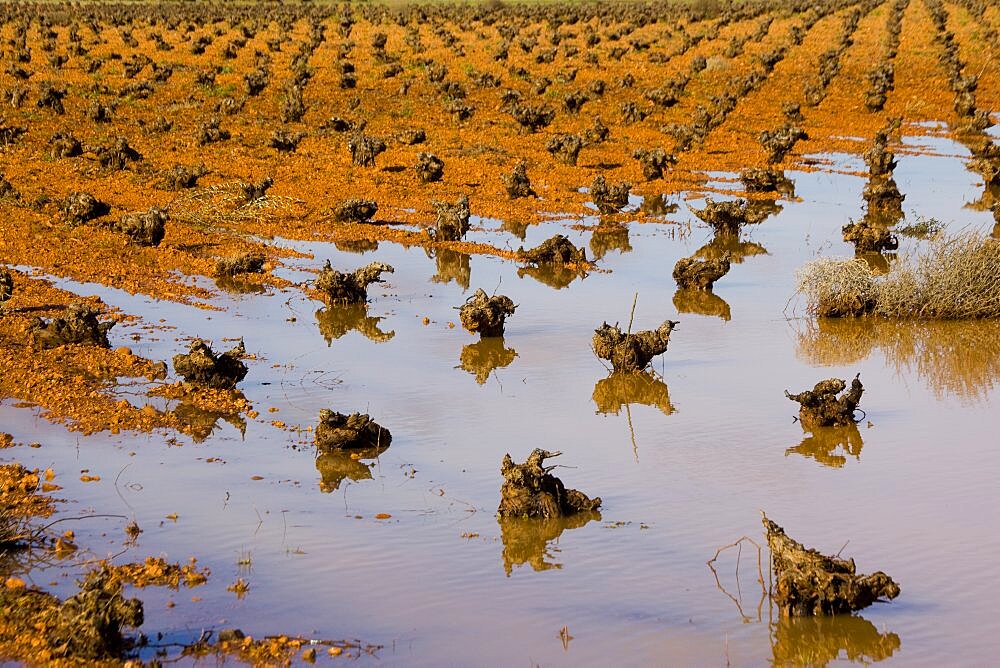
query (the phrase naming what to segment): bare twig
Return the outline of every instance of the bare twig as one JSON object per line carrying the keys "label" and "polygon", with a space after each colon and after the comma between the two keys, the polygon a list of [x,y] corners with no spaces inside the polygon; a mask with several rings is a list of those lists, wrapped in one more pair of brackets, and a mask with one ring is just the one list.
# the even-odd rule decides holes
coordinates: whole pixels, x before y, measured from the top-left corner
{"label": "bare twig", "polygon": [[638,462],[638,450],[630,409],[630,404],[626,403],[625,406],[629,430],[633,449],[634,458],[637,464]]}
{"label": "bare twig", "polygon": [[[734,542],[718,548],[713,556],[707,563],[715,579],[717,588],[734,602],[744,623],[751,623],[753,619],[744,613],[741,602],[742,596],[739,579],[739,565],[742,553],[742,545],[745,540],[757,549],[758,558],[757,562],[758,568],[758,582],[761,586],[762,594],[756,621],[761,621],[763,601],[768,595],[768,589],[765,585],[762,566],[762,549],[759,543],[747,536],[743,536]],[[737,547],[737,555],[736,574],[738,597],[730,593],[721,583],[715,564],[722,552]]]}
{"label": "bare twig", "polygon": [[96,518],[114,518],[127,520],[129,518],[125,515],[113,514],[94,514],[90,515],[86,515],[61,518],[53,521],[39,528],[33,532],[33,536],[39,536],[51,527],[56,524],[67,521],[75,521]]}
{"label": "bare twig", "polygon": [[115,478],[114,482],[114,486],[116,493],[126,506],[132,511],[134,516],[134,509],[127,501],[122,494],[118,486],[118,482],[122,474],[131,464],[130,463],[124,465],[119,471]]}
{"label": "bare twig", "polygon": [[632,307],[630,315],[630,319],[627,331],[627,334],[630,334],[632,325],[633,324],[634,314],[636,307],[638,295],[638,292],[635,292],[634,298]]}

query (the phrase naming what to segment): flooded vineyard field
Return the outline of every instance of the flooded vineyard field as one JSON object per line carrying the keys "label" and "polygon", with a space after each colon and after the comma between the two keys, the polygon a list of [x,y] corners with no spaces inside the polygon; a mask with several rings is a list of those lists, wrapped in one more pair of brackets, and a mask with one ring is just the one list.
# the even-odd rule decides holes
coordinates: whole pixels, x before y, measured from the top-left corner
{"label": "flooded vineyard field", "polygon": [[[1000,320],[996,316],[1000,189],[998,7],[978,0],[827,0],[795,3],[397,5],[393,4],[7,3],[0,8],[0,364],[0,658],[23,663],[359,663],[363,665],[986,665],[996,657],[998,583],[991,573],[1000,538],[996,512],[1000,389]],[[900,594],[849,615],[792,616],[772,568],[761,512],[806,546],[891,576]],[[840,406],[841,425],[823,426],[799,404],[820,380],[860,380],[864,396]],[[921,293],[921,310],[882,286],[927,259],[956,282]],[[870,289],[832,303],[815,300],[818,270],[863,273]],[[949,263],[963,243],[994,263],[985,276]],[[571,489],[554,503],[538,493],[554,476]],[[532,506],[549,517],[518,517]]]}

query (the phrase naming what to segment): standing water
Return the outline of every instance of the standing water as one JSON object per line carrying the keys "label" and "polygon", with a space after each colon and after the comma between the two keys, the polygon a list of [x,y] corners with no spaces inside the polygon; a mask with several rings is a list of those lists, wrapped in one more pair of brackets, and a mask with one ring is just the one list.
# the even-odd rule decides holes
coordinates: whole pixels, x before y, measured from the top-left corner
{"label": "standing water", "polygon": [[[598,270],[574,278],[522,270],[501,259],[380,243],[355,254],[324,242],[275,241],[313,257],[289,262],[276,273],[296,283],[324,260],[348,271],[377,259],[396,268],[369,291],[369,307],[327,308],[296,290],[228,294],[204,310],[57,279],[55,285],[103,300],[143,319],[111,330],[111,343],[152,359],[169,359],[197,335],[224,351],[227,338],[242,337],[253,358],[241,389],[260,415],[255,418],[178,409],[196,428],[190,438],[167,433],[80,436],[43,420],[34,409],[0,405],[3,426],[18,442],[44,442],[45,449],[17,452],[26,467],[54,467],[68,499],[56,517],[79,518],[70,524],[93,558],[135,559],[147,553],[210,568],[209,584],[191,590],[143,589],[147,628],[163,633],[141,656],[199,638],[206,629],[238,628],[255,637],[284,633],[378,645],[360,661],[380,665],[719,665],[899,661],[909,664],[986,664],[995,657],[997,579],[989,576],[1000,540],[994,511],[1000,366],[1000,323],[817,321],[794,298],[796,269],[814,257],[853,254],[839,228],[861,214],[862,179],[844,174],[859,167],[836,156],[816,156],[832,162],[824,172],[788,172],[797,196],[728,246],[734,266],[702,300],[676,295],[671,270],[679,258],[713,250],[711,233],[681,199],[676,213],[609,229],[596,218],[556,220],[528,227],[523,241],[485,218],[469,237],[528,248],[559,232],[598,258]],[[902,586],[901,597],[855,614],[821,619],[781,619],[765,593],[769,564],[749,541],[715,553],[745,535],[762,544],[761,510],[809,547],[855,559],[859,572],[886,571]],[[956,144],[924,137],[920,155],[901,155],[895,174],[909,223],[933,216],[949,231],[991,225],[989,213],[958,205],[981,196]],[[568,485],[604,500],[598,517],[530,522],[496,519],[503,456],[521,461],[535,448],[561,451],[554,473]],[[592,331],[606,321],[634,331],[656,328],[665,319],[678,320],[667,351],[636,379],[613,379],[591,349]],[[783,397],[831,377],[849,379],[860,373],[866,389],[857,426],[815,436],[796,422],[797,406]],[[368,414],[392,432],[392,446],[359,459],[315,452],[311,431],[323,408]],[[518,305],[502,340],[479,340],[460,328],[457,308],[479,288],[508,296]],[[32,571],[32,580],[65,597],[79,565],[56,561]],[[122,548],[121,518],[134,518],[143,531],[135,546]],[[144,387],[125,384],[121,397],[142,406]],[[147,326],[163,320],[175,327],[149,336]],[[76,470],[101,477],[100,483],[78,483]],[[901,255],[924,242],[902,236]],[[241,578],[250,588],[240,596],[227,589]],[[183,408],[165,398],[157,408]]]}

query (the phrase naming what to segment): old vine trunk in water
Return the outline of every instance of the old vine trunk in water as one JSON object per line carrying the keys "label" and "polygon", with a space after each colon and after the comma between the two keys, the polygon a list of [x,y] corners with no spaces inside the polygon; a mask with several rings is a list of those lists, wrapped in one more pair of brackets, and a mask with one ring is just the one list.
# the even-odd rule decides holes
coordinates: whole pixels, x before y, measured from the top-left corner
{"label": "old vine trunk in water", "polygon": [[800,420],[806,428],[850,425],[855,423],[854,415],[864,390],[858,374],[852,381],[850,390],[838,398],[836,394],[847,388],[844,380],[834,378],[818,382],[811,391],[804,391],[794,395],[785,390],[786,397],[800,404]]}
{"label": "old vine trunk in water", "polygon": [[783,616],[803,616],[848,613],[865,608],[881,598],[893,599],[899,595],[900,587],[885,573],[878,571],[870,575],[857,575],[854,561],[825,556],[817,551],[806,547],[786,535],[785,530],[762,514],[768,545],[771,552],[775,583],[774,598]]}
{"label": "old vine trunk in water", "polygon": [[567,489],[561,480],[550,474],[551,467],[543,467],[544,460],[562,454],[559,452],[551,452],[535,448],[523,464],[515,464],[509,454],[505,455],[500,469],[505,481],[501,490],[501,500],[498,510],[498,517],[520,517],[553,518],[574,515],[578,513],[596,510],[601,504],[601,497],[589,498],[586,494],[574,489]]}
{"label": "old vine trunk in water", "polygon": [[592,341],[594,350],[598,357],[612,362],[613,371],[636,372],[646,368],[654,356],[661,354],[666,351],[671,333],[678,322],[667,320],[655,330],[639,332],[635,334],[621,332],[619,328],[605,323],[596,330]]}

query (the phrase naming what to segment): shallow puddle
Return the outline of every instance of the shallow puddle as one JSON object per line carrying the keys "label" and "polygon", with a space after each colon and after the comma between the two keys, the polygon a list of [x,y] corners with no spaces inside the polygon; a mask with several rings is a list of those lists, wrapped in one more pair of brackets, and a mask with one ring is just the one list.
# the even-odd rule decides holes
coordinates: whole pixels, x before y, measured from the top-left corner
{"label": "shallow puddle", "polygon": [[[233,288],[205,311],[58,279],[57,286],[101,297],[144,321],[113,328],[110,341],[151,359],[170,360],[193,336],[212,340],[218,351],[240,336],[255,359],[241,388],[259,414],[256,419],[209,412],[162,399],[155,409],[173,408],[197,429],[189,439],[166,434],[85,437],[46,422],[32,409],[0,405],[0,419],[16,441],[47,446],[7,451],[28,466],[53,467],[68,499],[61,517],[106,513],[135,519],[144,532],[125,554],[122,518],[99,517],[71,522],[80,544],[94,547],[93,557],[158,555],[211,568],[209,583],[194,590],[144,590],[147,629],[165,633],[159,644],[195,640],[205,628],[237,627],[254,636],[285,633],[321,638],[355,638],[384,647],[364,662],[402,665],[599,664],[749,665],[897,659],[916,664],[989,663],[995,655],[999,586],[989,574],[1000,545],[1000,526],[992,509],[1000,454],[996,446],[1000,337],[996,323],[815,322],[793,299],[795,269],[818,255],[848,255],[839,228],[863,213],[856,158],[833,160],[828,172],[787,172],[798,196],[722,250],[684,203],[667,217],[612,224],[593,218],[558,220],[522,229],[496,220],[475,220],[470,238],[526,249],[559,232],[598,259],[598,270],[569,276],[522,269],[501,259],[383,243],[354,246],[275,240],[277,244],[313,254],[313,259],[291,261],[275,273],[298,284],[311,279],[325,260],[346,271],[378,259],[396,270],[370,289],[368,307],[328,308],[294,290],[264,292]],[[706,564],[718,548],[748,534],[760,542],[760,509],[809,547],[854,557],[861,572],[883,569],[902,585],[902,596],[853,616],[814,620],[780,619],[762,595],[753,546],[724,551],[712,571]],[[941,138],[919,138],[935,155],[900,155],[896,176],[910,223],[919,216],[940,218],[947,230],[993,226],[990,213],[962,206],[983,194],[959,157],[967,152]],[[567,485],[604,499],[599,515],[533,523],[496,520],[501,460],[508,451],[519,462],[535,447],[563,451],[556,473]],[[609,375],[590,348],[593,330],[605,322],[649,330],[668,318],[681,321],[653,372],[624,382]],[[798,408],[783,396],[830,377],[849,378],[860,372],[866,388],[858,426],[811,434],[793,420]],[[311,431],[321,409],[368,413],[392,432],[392,447],[357,457],[315,454]],[[457,308],[478,288],[509,296],[518,306],[502,340],[480,341],[460,328]],[[670,272],[679,257],[732,254],[734,266],[709,295],[678,294]],[[34,581],[64,595],[71,590],[75,565],[57,562],[33,571]],[[227,590],[239,577],[250,583],[245,597]],[[145,403],[137,387],[123,387],[122,398]],[[900,254],[921,242],[903,237]],[[101,481],[78,482],[84,471]]]}

